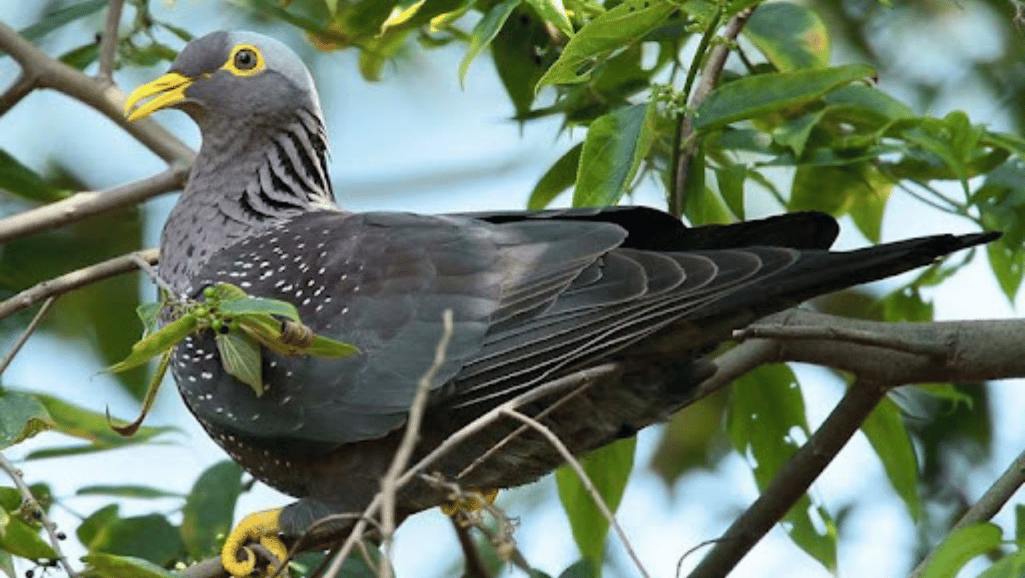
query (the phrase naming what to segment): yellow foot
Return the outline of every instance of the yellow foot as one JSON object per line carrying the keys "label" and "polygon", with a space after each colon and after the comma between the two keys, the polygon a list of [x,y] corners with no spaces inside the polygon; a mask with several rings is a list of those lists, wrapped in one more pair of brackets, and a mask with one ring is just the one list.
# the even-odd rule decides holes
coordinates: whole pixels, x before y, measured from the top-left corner
{"label": "yellow foot", "polygon": [[[228,536],[222,549],[221,558],[222,565],[226,571],[236,578],[246,577],[253,573],[256,567],[256,556],[246,544],[252,542],[258,542],[272,553],[281,563],[288,557],[288,551],[284,544],[277,535],[280,531],[279,519],[282,512],[281,508],[256,512],[245,517]],[[265,576],[271,576],[276,569],[271,568]],[[239,560],[240,553],[244,556],[244,560]]]}
{"label": "yellow foot", "polygon": [[465,497],[458,500],[442,504],[440,508],[445,515],[452,516],[460,512],[467,513],[472,513],[484,508],[493,503],[499,491],[496,487],[488,489],[470,489]]}

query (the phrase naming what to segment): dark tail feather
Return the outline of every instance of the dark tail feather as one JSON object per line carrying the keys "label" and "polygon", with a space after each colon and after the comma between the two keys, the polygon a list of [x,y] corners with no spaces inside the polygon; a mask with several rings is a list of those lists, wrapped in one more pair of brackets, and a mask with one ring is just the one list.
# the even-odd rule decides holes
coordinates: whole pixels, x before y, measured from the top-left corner
{"label": "dark tail feather", "polygon": [[724,315],[731,318],[735,312],[746,309],[757,318],[795,305],[814,297],[853,286],[893,276],[913,269],[931,264],[941,257],[959,250],[990,242],[1000,237],[999,232],[987,232],[959,236],[941,235],[912,239],[844,252],[810,251],[803,253],[797,263],[740,290],[708,309],[709,318]]}

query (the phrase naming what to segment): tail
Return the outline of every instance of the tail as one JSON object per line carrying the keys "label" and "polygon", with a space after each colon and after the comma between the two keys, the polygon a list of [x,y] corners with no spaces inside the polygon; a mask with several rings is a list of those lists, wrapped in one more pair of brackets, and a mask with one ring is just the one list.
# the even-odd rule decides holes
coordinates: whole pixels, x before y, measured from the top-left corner
{"label": "tail", "polygon": [[814,297],[853,286],[889,277],[933,263],[939,258],[959,250],[990,242],[1000,237],[998,231],[960,235],[941,235],[912,239],[844,252],[816,251],[802,251],[796,261],[737,289],[704,311],[702,317],[731,316],[738,311],[745,310],[755,319],[793,306]]}

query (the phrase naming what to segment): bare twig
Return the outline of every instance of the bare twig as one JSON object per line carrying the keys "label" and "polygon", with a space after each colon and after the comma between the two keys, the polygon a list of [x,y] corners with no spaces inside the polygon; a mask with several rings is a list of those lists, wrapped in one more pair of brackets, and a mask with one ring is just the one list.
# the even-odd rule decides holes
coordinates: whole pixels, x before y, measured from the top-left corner
{"label": "bare twig", "polygon": [[0,377],[4,373],[17,354],[37,328],[54,302],[57,297],[49,297],[43,304],[35,316],[8,353],[0,363]]}
{"label": "bare twig", "polygon": [[540,434],[555,448],[574,471],[600,511],[618,535],[624,547],[642,576],[650,577],[632,546],[626,534],[616,520],[614,514],[602,497],[581,464],[557,436],[548,427],[534,419],[512,408],[505,408],[503,414],[518,420],[529,426]]}
{"label": "bare twig", "polygon": [[31,78],[23,72],[8,88],[0,97],[0,117],[5,114],[33,90],[35,86]]}
{"label": "bare twig", "polygon": [[109,0],[104,30],[101,40],[99,52],[99,67],[97,78],[100,82],[109,86],[113,84],[112,73],[114,65],[114,58],[119,38],[119,25],[123,9],[123,0]]}
{"label": "bare twig", "polygon": [[[707,59],[702,71],[702,76],[690,99],[689,105],[692,111],[697,109],[707,98],[716,85],[727,60],[732,44],[743,28],[755,7],[751,6],[734,15],[724,27],[719,43],[709,50]],[[684,204],[684,193],[691,161],[696,149],[696,145],[691,138],[693,131],[691,114],[685,112],[681,113],[674,140],[674,151],[676,155],[670,182],[672,187],[669,197],[670,212],[677,216],[682,215]],[[716,26],[715,21],[710,26]]]}
{"label": "bare twig", "polygon": [[0,303],[0,319],[5,318],[40,301],[119,274],[136,270],[137,266],[132,255],[136,255],[153,264],[157,261],[159,252],[154,248],[140,251],[96,264],[38,284]]}
{"label": "bare twig", "polygon": [[[1004,472],[972,507],[951,528],[948,535],[970,525],[981,523],[989,520],[996,515],[1025,482],[1025,451],[1016,457]],[[919,578],[932,561],[935,549],[911,572],[910,578]]]}
{"label": "bare twig", "polygon": [[153,283],[173,298],[177,298],[173,289],[160,275],[156,268],[148,260],[144,258],[138,253],[134,253],[129,255],[139,269],[147,275]]}
{"label": "bare twig", "polygon": [[467,527],[459,523],[453,518],[449,517],[464,555],[465,565],[464,576],[471,578],[491,578],[490,572],[481,558],[480,553]]}
{"label": "bare twig", "polygon": [[0,49],[12,56],[22,68],[25,76],[31,81],[32,86],[56,90],[88,105],[107,117],[168,163],[190,164],[196,155],[194,151],[151,119],[143,119],[129,124],[123,114],[124,95],[114,86],[105,86],[95,79],[47,55],[4,23],[0,21]]}
{"label": "bare twig", "polygon": [[443,332],[436,346],[435,356],[431,366],[419,381],[411,406],[402,440],[382,481],[382,538],[384,549],[384,561],[380,566],[378,574],[379,578],[391,578],[391,559],[392,535],[395,529],[395,499],[398,488],[397,483],[398,477],[406,468],[418,441],[423,416],[435,376],[445,362],[447,350],[453,333],[453,311],[447,308],[443,313]]}
{"label": "bare twig", "polygon": [[734,331],[733,338],[738,341],[754,338],[832,340],[879,347],[921,355],[941,357],[949,355],[951,348],[948,343],[910,341],[900,337],[842,327],[802,327],[762,324],[756,324]]}
{"label": "bare twig", "polygon": [[152,176],[97,192],[93,191],[80,192],[68,198],[0,219],[0,244],[15,238],[56,228],[87,218],[130,206],[157,195],[180,189],[184,186],[189,170],[187,165],[175,162],[167,170]]}
{"label": "bare twig", "polygon": [[0,452],[0,467],[11,479],[22,498],[22,506],[30,509],[33,516],[38,518],[48,535],[52,547],[57,555],[57,559],[67,574],[68,578],[79,578],[79,576],[71,566],[67,558],[62,551],[56,525],[41,506],[33,495],[29,487],[25,484],[22,473]]}
{"label": "bare twig", "polygon": [[879,382],[861,381],[852,386],[827,418],[811,437],[785,465],[752,505],[738,517],[697,567],[689,574],[690,578],[717,578],[727,575],[750,549],[777,523],[806,492],[809,487],[858,429],[889,389],[889,385]]}

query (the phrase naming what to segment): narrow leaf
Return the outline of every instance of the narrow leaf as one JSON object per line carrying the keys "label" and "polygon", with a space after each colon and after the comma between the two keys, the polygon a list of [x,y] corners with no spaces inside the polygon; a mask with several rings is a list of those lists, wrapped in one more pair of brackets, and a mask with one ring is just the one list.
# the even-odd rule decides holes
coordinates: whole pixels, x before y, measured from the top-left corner
{"label": "narrow leaf", "polygon": [[0,549],[19,557],[34,560],[45,560],[55,558],[56,554],[51,545],[39,535],[39,530],[33,527],[21,519],[0,509]]}
{"label": "narrow leaf", "polygon": [[626,0],[621,4],[592,20],[579,30],[566,45],[560,57],[537,83],[535,93],[548,85],[576,83],[586,81],[594,67],[607,59],[615,52],[637,41],[656,28],[678,8],[675,4],[664,0]]}
{"label": "narrow leaf", "polygon": [[[609,527],[608,521],[595,504],[593,499],[573,469],[564,465],[556,473],[560,500],[569,519],[575,540],[583,556],[591,562],[591,567],[595,569],[601,568],[605,547],[605,540]],[[620,502],[632,469],[636,442],[636,438],[630,437],[591,452],[580,461],[585,471],[597,490],[611,510],[615,512]]]}
{"label": "narrow leaf", "polygon": [[779,71],[790,71],[804,69],[822,68],[829,64],[830,50],[830,42],[828,30],[823,21],[811,7],[788,2],[765,3],[752,13],[743,30],[744,36],[754,44]]}
{"label": "narrow leaf", "polygon": [[215,337],[222,364],[226,372],[248,385],[252,388],[257,397],[261,397],[264,391],[262,379],[262,357],[259,345],[248,335],[242,332],[231,332],[223,334],[219,333]]}
{"label": "narrow leaf", "polygon": [[56,424],[42,403],[34,396],[19,392],[7,390],[0,390],[0,449],[6,448],[33,436],[41,431],[54,428]]}
{"label": "narrow leaf", "polygon": [[965,527],[951,533],[933,552],[933,558],[922,574],[922,578],[955,578],[960,570],[972,559],[987,552],[1000,545],[1002,538],[1001,529],[992,523],[983,523]]}
{"label": "narrow leaf", "polygon": [[217,300],[216,305],[218,313],[224,317],[237,317],[245,315],[275,315],[299,322],[299,315],[294,305],[285,301],[247,296],[248,297]]}
{"label": "narrow leaf", "polygon": [[176,575],[144,559],[128,556],[121,556],[103,553],[92,553],[82,557],[83,561],[87,563],[92,571],[106,577],[131,578],[177,578]]}
{"label": "narrow leaf", "polygon": [[29,200],[44,202],[51,202],[67,197],[66,192],[49,185],[35,172],[21,163],[5,151],[0,148],[0,189]]}
{"label": "narrow leaf", "polygon": [[141,407],[139,416],[131,423],[124,425],[115,425],[112,421],[108,410],[107,414],[107,419],[109,427],[122,436],[129,437],[135,434],[139,429],[148,413],[151,409],[155,401],[171,358],[171,351],[169,350],[164,352],[160,362],[150,381]]}
{"label": "narrow leaf", "polygon": [[583,143],[579,143],[558,159],[540,179],[531,194],[528,203],[528,209],[539,210],[548,206],[556,196],[573,185],[576,179]]}
{"label": "narrow leaf", "polygon": [[31,41],[35,41],[47,34],[76,20],[92,14],[107,6],[107,0],[86,0],[77,3],[65,6],[47,13],[41,20],[21,30],[21,35]]}
{"label": "narrow leaf", "polygon": [[350,344],[334,340],[330,338],[319,335],[315,335],[312,344],[304,350],[304,354],[317,357],[334,358],[344,357],[359,353],[359,349]]}
{"label": "narrow leaf", "polygon": [[591,123],[581,152],[573,203],[575,207],[594,206],[609,206],[617,203],[635,176],[642,161],[647,155],[656,136],[655,117],[655,100],[646,103],[622,107],[600,117]]}
{"label": "narrow leaf", "polygon": [[574,31],[564,6],[562,0],[527,0],[528,4],[548,23],[552,25],[568,38],[574,36]]}
{"label": "narrow leaf", "polygon": [[76,495],[101,495],[125,498],[150,499],[172,497],[181,497],[181,494],[149,486],[139,485],[93,485],[79,488],[76,492]]}
{"label": "narrow leaf", "polygon": [[146,363],[153,357],[167,352],[197,327],[198,319],[195,314],[185,314],[180,318],[145,337],[132,346],[132,351],[127,358],[109,367],[105,371],[112,373],[122,372]]}
{"label": "narrow leaf", "polygon": [[504,24],[515,8],[521,4],[522,0],[506,0],[494,5],[477,24],[472,33],[466,54],[459,67],[459,78],[462,85],[469,67],[472,63],[491,42],[499,32]]}
{"label": "narrow leaf", "polygon": [[695,113],[694,126],[696,130],[707,131],[736,121],[754,117],[783,108],[796,106],[815,99],[836,88],[875,75],[874,69],[868,65],[853,64],[825,69],[805,70],[764,74],[744,77],[722,85],[711,92]]}
{"label": "narrow leaf", "polygon": [[921,517],[921,503],[918,492],[919,481],[916,455],[898,406],[891,399],[883,399],[861,426],[863,431],[882,463],[892,486],[904,503],[912,519],[917,522]]}
{"label": "narrow leaf", "polygon": [[241,480],[242,468],[232,461],[222,461],[212,466],[203,472],[193,486],[187,498],[182,514],[181,534],[189,555],[196,559],[201,559],[219,553],[219,544],[221,537],[227,535],[231,529],[236,502],[242,490]]}

